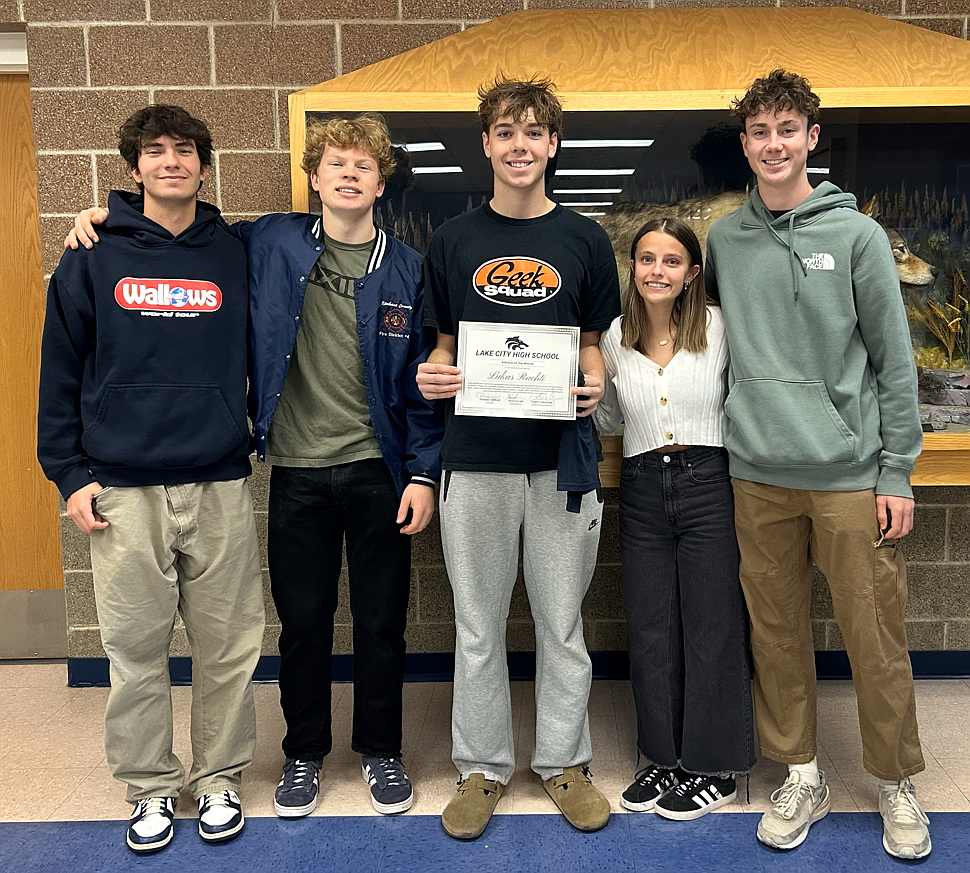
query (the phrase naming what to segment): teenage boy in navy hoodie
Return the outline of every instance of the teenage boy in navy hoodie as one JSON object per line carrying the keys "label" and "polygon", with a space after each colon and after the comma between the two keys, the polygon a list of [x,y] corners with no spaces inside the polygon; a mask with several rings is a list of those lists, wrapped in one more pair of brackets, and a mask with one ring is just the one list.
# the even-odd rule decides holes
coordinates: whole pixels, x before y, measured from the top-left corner
{"label": "teenage boy in navy hoodie", "polygon": [[193,658],[192,765],[187,786],[199,805],[199,835],[210,843],[236,837],[245,825],[238,794],[242,771],[252,760],[255,744],[255,714],[251,680],[260,653],[264,620],[260,563],[247,479],[251,471],[246,406],[248,301],[245,246],[221,230],[219,210],[195,198],[211,164],[211,136],[205,125],[179,107],[156,105],[138,111],[119,129],[120,150],[143,194],[110,192],[110,216],[98,247],[65,252],[50,281],[43,339],[38,428],[38,456],[45,472],[66,499],[68,515],[90,539],[93,580],[103,646],[110,663],[111,688],[105,712],[105,751],[112,776],[127,784],[127,800],[135,805],[125,836],[130,850],[142,854],[159,851],[172,840],[174,811],[186,774],[172,749],[173,729],[168,658],[176,615],[182,616]]}
{"label": "teenage boy in navy hoodie", "polygon": [[881,227],[857,210],[855,198],[826,181],[813,190],[807,175],[807,156],[817,143],[819,100],[803,77],[776,69],[753,84],[731,111],[745,126],[740,141],[759,185],[743,208],[715,222],[708,239],[707,288],[721,299],[731,358],[723,440],[730,454],[743,588],[751,618],[756,716],[762,754],[788,765],[790,773],[758,825],[757,838],[776,849],[795,849],[830,808],[829,791],[816,760],[816,694],[810,603],[813,558],[826,577],[852,669],[857,699],[865,768],[878,778],[884,849],[898,858],[923,858],[932,850],[925,817],[909,777],[925,769],[918,733],[912,672],[904,628],[905,564],[896,542],[912,528],[914,507],[910,478],[921,444],[914,360],[892,252]]}
{"label": "teenage boy in navy hoodie", "polygon": [[[411,536],[425,528],[433,513],[442,424],[433,403],[420,397],[414,375],[431,347],[422,329],[424,292],[421,255],[376,227],[372,209],[395,165],[389,132],[382,117],[365,113],[353,119],[335,117],[309,125],[302,165],[321,200],[321,216],[303,213],[273,214],[227,228],[248,245],[252,318],[252,413],[258,457],[273,464],[270,489],[268,556],[273,595],[280,622],[280,698],[287,729],[282,744],[285,760],[273,805],[283,818],[306,817],[316,806],[323,758],[331,751],[331,663],[335,610],[345,540],[354,630],[354,704],[352,748],[359,753],[373,808],[383,814],[402,813],[412,806],[414,793],[401,758],[405,633],[410,585]],[[104,210],[89,210],[78,217],[74,245],[98,240],[88,220],[104,221]]]}

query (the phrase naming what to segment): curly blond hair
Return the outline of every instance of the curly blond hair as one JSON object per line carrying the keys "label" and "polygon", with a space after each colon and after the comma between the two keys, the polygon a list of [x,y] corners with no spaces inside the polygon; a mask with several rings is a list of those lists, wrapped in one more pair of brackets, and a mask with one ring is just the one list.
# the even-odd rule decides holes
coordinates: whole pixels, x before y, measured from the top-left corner
{"label": "curly blond hair", "polygon": [[765,77],[756,79],[741,98],[732,101],[731,114],[744,125],[747,119],[766,111],[770,112],[794,110],[807,117],[809,129],[818,122],[820,103],[819,97],[812,91],[809,81],[800,75],[780,69],[771,70]]}
{"label": "curly blond hair", "polygon": [[387,180],[396,167],[389,130],[383,117],[375,113],[365,113],[352,118],[334,117],[324,120],[311,121],[307,126],[305,147],[302,162],[302,169],[309,175],[317,170],[326,147],[352,148],[370,155],[377,161],[380,178]]}

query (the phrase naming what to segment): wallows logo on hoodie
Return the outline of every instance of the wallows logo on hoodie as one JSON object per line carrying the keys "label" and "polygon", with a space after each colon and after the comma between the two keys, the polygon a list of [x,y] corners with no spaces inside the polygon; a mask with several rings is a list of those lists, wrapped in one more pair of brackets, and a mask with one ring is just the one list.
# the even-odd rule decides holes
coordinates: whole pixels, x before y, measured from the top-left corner
{"label": "wallows logo on hoodie", "polygon": [[518,306],[533,305],[551,299],[560,289],[562,281],[559,273],[553,266],[543,261],[521,257],[496,258],[483,264],[475,272],[473,282],[476,292],[487,300],[504,305]]}
{"label": "wallows logo on hoodie", "polygon": [[810,257],[804,258],[803,262],[806,270],[835,271],[835,261],[833,255],[826,253],[813,253]]}
{"label": "wallows logo on hoodie", "polygon": [[222,306],[222,292],[218,286],[210,282],[186,279],[153,279],[125,277],[118,282],[115,289],[115,301],[123,308],[129,310],[187,312],[214,312]]}

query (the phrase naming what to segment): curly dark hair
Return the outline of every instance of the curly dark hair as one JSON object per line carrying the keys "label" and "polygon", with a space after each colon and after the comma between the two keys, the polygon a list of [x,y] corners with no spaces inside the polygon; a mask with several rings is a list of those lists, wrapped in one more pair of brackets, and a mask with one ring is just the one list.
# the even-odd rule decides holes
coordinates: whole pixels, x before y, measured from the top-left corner
{"label": "curly dark hair", "polygon": [[763,77],[755,80],[741,98],[732,101],[731,114],[744,125],[746,120],[765,111],[773,112],[778,111],[794,110],[807,117],[809,129],[818,122],[820,103],[819,97],[812,91],[809,81],[800,75],[776,68]]}
{"label": "curly dark hair", "polygon": [[[194,142],[202,167],[212,166],[212,136],[205,123],[194,117],[181,107],[173,105],[153,104],[137,111],[122,124],[118,132],[120,153],[132,170],[137,169],[140,153],[145,144],[165,135],[178,139]],[[139,182],[139,189],[143,191],[143,186]]]}
{"label": "curly dark hair", "polygon": [[491,127],[498,119],[507,115],[517,122],[523,121],[531,109],[537,124],[547,127],[550,133],[561,137],[563,114],[562,104],[554,92],[555,86],[551,80],[536,77],[522,81],[510,80],[499,74],[494,80],[479,87],[478,94],[480,102],[478,112],[484,134],[488,134]]}

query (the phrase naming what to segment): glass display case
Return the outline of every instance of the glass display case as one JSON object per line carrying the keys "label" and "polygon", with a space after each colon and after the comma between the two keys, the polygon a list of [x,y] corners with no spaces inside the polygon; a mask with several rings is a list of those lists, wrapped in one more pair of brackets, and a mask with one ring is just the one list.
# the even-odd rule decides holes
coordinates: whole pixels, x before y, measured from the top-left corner
{"label": "glass display case", "polygon": [[[490,197],[491,171],[483,153],[474,89],[494,68],[521,75],[515,47],[530,43],[537,59],[528,72],[552,75],[566,107],[562,145],[548,189],[552,199],[601,223],[610,235],[625,288],[630,239],[646,218],[670,213],[692,220],[702,243],[712,222],[744,202],[752,177],[726,106],[757,76],[778,65],[806,74],[822,98],[821,137],[808,163],[812,183],[828,180],[856,196],[861,209],[880,223],[893,250],[920,375],[920,411],[926,438],[913,482],[925,484],[970,484],[970,77],[970,43],[852,10],[729,9],[725,10],[587,10],[515,13],[290,97],[294,208],[319,208],[298,164],[305,124],[316,116],[381,110],[399,147],[402,166],[379,203],[378,222],[421,252],[440,223]],[[716,42],[724,48],[711,65],[677,65],[676,33],[684,33],[686,49]],[[801,63],[788,48],[801,40],[822,49]],[[619,446],[606,439],[605,480],[618,465]],[[651,56],[651,45],[666,36],[668,57]],[[824,29],[827,41],[812,40],[813,30]],[[724,35],[744,34],[735,48]],[[881,51],[866,57],[866,42]]]}

